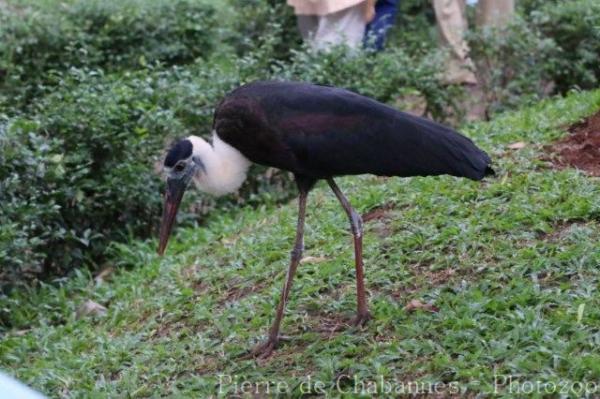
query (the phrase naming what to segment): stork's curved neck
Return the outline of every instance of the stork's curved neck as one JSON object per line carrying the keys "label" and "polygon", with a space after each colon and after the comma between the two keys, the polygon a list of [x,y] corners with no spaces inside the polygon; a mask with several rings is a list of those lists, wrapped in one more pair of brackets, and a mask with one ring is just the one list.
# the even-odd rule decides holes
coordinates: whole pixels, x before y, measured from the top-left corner
{"label": "stork's curved neck", "polygon": [[199,157],[204,167],[195,175],[194,180],[199,189],[202,191],[218,196],[236,191],[246,179],[247,171],[251,163],[243,154],[233,147],[220,139],[214,130],[212,145],[199,136],[192,136],[188,137],[193,146],[193,155]]}

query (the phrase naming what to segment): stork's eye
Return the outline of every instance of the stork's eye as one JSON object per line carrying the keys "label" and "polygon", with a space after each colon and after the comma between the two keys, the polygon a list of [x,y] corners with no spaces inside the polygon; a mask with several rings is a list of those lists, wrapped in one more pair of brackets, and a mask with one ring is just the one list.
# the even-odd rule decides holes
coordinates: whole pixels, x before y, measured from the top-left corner
{"label": "stork's eye", "polygon": [[185,168],[185,164],[181,163],[177,163],[179,164],[176,164],[174,168],[176,172],[182,172]]}

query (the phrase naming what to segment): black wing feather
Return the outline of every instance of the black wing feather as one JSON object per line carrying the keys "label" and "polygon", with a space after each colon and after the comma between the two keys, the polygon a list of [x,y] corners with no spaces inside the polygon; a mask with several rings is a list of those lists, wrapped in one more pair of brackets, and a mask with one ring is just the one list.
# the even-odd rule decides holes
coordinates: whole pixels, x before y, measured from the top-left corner
{"label": "black wing feather", "polygon": [[487,154],[475,146],[471,140],[450,128],[427,119],[404,113],[371,99],[343,89],[296,82],[256,82],[238,88],[227,96],[216,109],[214,127],[221,138],[238,149],[253,162],[289,170],[297,174],[315,178],[325,178],[340,175],[371,173],[376,175],[395,176],[419,176],[447,174],[478,180],[493,172],[490,167],[491,160]]}

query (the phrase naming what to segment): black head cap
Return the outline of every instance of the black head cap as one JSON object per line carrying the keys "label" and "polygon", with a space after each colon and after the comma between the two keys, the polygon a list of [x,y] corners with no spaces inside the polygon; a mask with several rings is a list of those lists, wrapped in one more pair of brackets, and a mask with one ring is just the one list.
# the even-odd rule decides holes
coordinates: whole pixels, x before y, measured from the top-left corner
{"label": "black head cap", "polygon": [[172,167],[180,160],[189,158],[192,155],[193,147],[192,143],[187,139],[182,139],[173,144],[168,152],[164,162],[164,166],[168,167]]}

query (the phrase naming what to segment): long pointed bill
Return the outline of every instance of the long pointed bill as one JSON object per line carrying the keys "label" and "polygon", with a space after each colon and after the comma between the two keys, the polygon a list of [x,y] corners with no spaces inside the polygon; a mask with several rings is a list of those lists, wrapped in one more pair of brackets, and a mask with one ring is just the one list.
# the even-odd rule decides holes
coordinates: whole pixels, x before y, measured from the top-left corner
{"label": "long pointed bill", "polygon": [[167,183],[167,190],[165,195],[165,199],[161,224],[159,238],[158,254],[162,256],[164,254],[169,238],[175,220],[179,205],[183,196],[186,186],[185,182],[182,180],[169,180]]}

